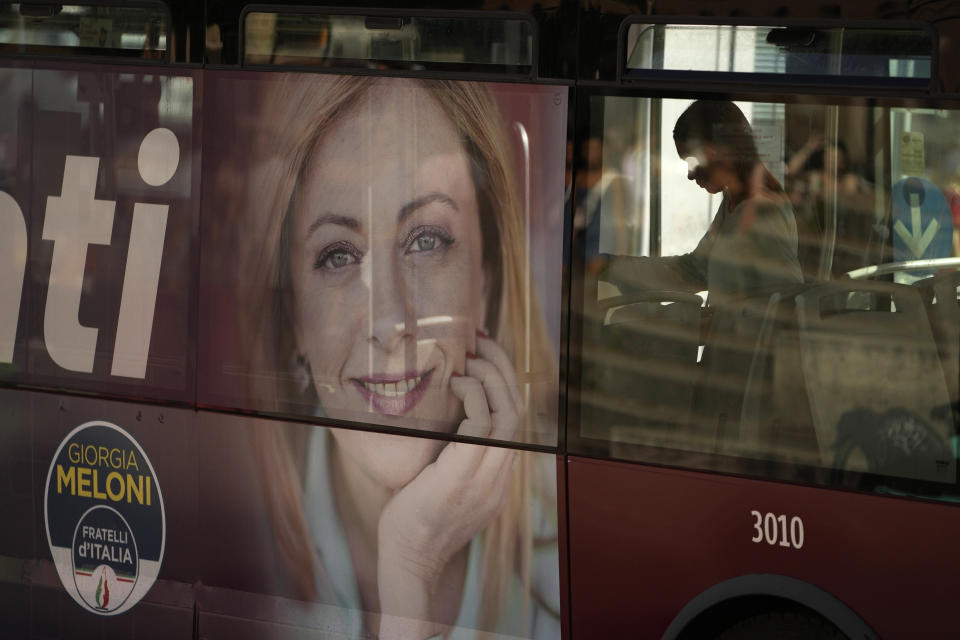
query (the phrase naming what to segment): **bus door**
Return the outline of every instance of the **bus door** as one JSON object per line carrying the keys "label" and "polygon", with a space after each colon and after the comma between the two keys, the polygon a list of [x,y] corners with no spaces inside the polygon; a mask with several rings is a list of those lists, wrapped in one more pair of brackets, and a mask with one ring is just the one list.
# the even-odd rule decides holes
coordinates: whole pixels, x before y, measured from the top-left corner
{"label": "bus door", "polygon": [[[952,102],[935,99],[935,36],[923,23],[761,22],[637,17],[622,22],[616,78],[580,84],[577,118],[579,172],[576,180],[574,312],[573,385],[568,437],[572,635],[699,637],[749,637],[752,629],[801,628],[812,637],[891,637],[910,633],[890,606],[929,584],[921,566],[936,566],[951,543],[938,517],[957,523],[956,510],[794,484],[953,500],[956,493],[956,325],[945,325],[955,317],[958,256],[953,233],[954,149],[959,120]],[[912,618],[948,634],[947,603],[936,588],[911,601]],[[897,579],[872,572],[869,550],[911,559],[896,563]],[[900,522],[908,515],[929,524],[906,536]],[[849,561],[837,561],[837,545],[856,539]],[[871,527],[858,518],[869,509]]]}
{"label": "bus door", "polygon": [[566,130],[569,82],[543,77],[538,22],[528,13],[263,6],[216,8],[220,60],[236,65],[205,69],[203,203],[201,242],[197,416],[199,441],[197,634],[203,638],[324,637],[559,637],[561,630],[557,464]]}

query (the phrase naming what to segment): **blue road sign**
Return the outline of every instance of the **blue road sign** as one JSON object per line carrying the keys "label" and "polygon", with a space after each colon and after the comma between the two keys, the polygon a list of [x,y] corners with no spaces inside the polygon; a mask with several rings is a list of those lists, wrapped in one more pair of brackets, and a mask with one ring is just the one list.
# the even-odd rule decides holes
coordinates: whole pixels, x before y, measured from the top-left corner
{"label": "blue road sign", "polygon": [[941,189],[926,179],[914,177],[910,177],[897,182],[892,188],[892,213],[894,237],[894,261],[901,261],[948,257],[952,256],[952,245],[953,223],[949,205]]}

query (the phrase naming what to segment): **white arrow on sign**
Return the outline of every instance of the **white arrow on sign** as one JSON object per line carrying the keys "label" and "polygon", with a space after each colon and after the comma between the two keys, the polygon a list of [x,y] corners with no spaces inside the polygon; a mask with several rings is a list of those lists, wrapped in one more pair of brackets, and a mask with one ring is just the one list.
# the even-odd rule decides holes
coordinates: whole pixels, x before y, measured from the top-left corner
{"label": "white arrow on sign", "polygon": [[934,239],[939,228],[938,220],[931,220],[926,229],[922,229],[921,213],[918,193],[910,193],[911,223],[912,229],[908,231],[902,221],[897,220],[894,225],[894,229],[898,236],[903,240],[907,247],[916,258],[921,258]]}

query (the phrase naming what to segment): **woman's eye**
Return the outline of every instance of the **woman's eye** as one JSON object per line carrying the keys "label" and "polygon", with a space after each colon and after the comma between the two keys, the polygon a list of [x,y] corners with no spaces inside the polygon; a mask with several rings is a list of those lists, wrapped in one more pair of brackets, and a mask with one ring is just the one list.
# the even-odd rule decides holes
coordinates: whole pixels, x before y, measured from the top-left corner
{"label": "woman's eye", "polygon": [[343,248],[334,247],[323,252],[316,258],[314,265],[314,269],[333,270],[337,270],[359,262],[359,256],[353,252]]}
{"label": "woman's eye", "polygon": [[443,232],[439,230],[423,229],[418,233],[412,234],[413,238],[409,242],[407,246],[407,253],[416,253],[433,251],[448,246],[453,243],[453,239]]}
{"label": "woman's eye", "polygon": [[432,234],[424,234],[415,239],[413,249],[415,251],[428,251],[434,249],[439,241],[436,236]]}
{"label": "woman's eye", "polygon": [[327,260],[328,265],[333,268],[341,268],[353,261],[353,257],[346,252],[338,251],[329,256]]}

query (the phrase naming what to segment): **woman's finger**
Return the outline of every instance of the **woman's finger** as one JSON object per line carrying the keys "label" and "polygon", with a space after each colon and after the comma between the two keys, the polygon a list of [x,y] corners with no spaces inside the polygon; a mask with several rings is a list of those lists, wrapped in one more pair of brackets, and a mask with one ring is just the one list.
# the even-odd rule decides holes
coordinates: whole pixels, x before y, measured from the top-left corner
{"label": "woman's finger", "polygon": [[519,412],[519,408],[500,370],[492,363],[482,358],[468,358],[464,369],[468,375],[480,381],[486,396],[492,414],[515,414]]}
{"label": "woman's finger", "polygon": [[491,427],[490,423],[482,423],[466,417],[460,424],[457,430],[458,435],[460,435],[482,438],[490,437]]}
{"label": "woman's finger", "polygon": [[512,394],[517,407],[521,410],[523,409],[523,400],[513,363],[509,357],[500,345],[490,338],[478,335],[477,340],[477,351],[478,355],[494,364],[499,369],[505,380]]}
{"label": "woman's finger", "polygon": [[[465,415],[471,428],[475,430],[485,430],[481,437],[486,436],[489,432],[491,421],[490,411],[485,391],[480,381],[470,376],[455,376],[450,378],[450,387],[455,396],[463,402]],[[462,426],[466,420],[460,424]]]}
{"label": "woman's finger", "polygon": [[517,453],[515,449],[504,447],[496,447],[488,445],[482,459],[479,463],[475,476],[480,482],[489,477],[492,486],[504,482],[511,482],[512,476],[511,472]]}
{"label": "woman's finger", "polygon": [[521,418],[521,413],[515,404],[503,378],[498,369],[490,363],[480,358],[467,360],[466,369],[472,376],[482,381],[482,385],[490,405],[492,424],[489,435],[490,438],[500,440],[513,440]]}

